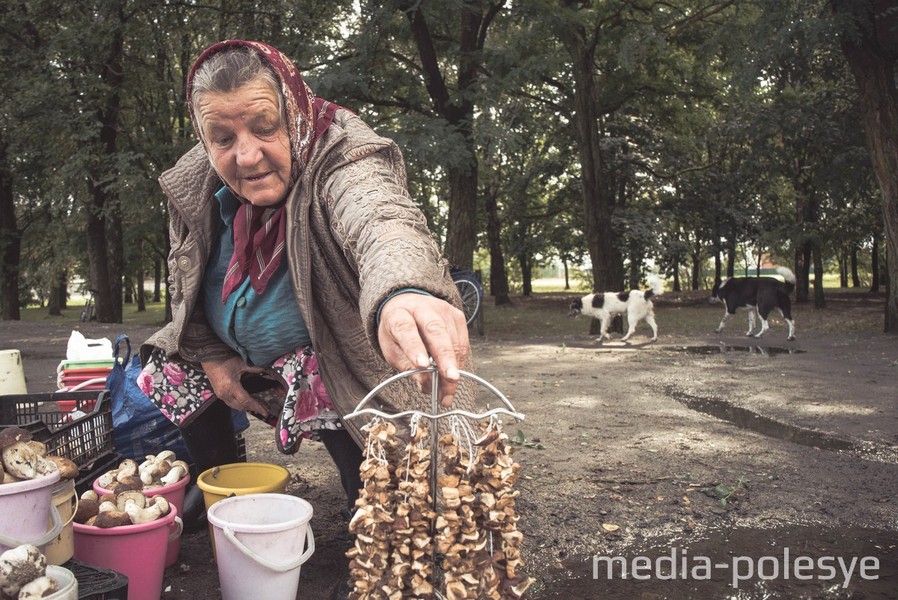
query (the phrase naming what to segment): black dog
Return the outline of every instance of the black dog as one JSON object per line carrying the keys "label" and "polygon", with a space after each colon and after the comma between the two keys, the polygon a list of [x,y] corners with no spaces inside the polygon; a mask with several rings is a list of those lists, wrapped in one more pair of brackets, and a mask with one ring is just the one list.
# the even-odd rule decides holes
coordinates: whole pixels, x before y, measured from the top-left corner
{"label": "black dog", "polygon": [[796,280],[792,271],[784,267],[777,267],[776,271],[784,277],[784,282],[772,277],[759,277],[729,278],[720,283],[715,283],[710,296],[710,303],[725,302],[726,310],[724,316],[714,333],[720,333],[729,319],[735,314],[738,308],[749,308],[749,328],[745,335],[751,336],[755,326],[755,311],[757,310],[761,323],[761,328],[753,337],[760,338],[769,327],[767,319],[773,308],[777,308],[789,327],[787,340],[793,342],[795,329],[791,313],[790,293],[794,290]]}

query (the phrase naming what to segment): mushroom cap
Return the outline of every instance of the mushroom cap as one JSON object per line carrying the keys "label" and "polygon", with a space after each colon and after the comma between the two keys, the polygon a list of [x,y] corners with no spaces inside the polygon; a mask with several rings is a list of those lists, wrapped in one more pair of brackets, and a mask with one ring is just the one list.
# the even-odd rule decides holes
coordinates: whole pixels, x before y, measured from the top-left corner
{"label": "mushroom cap", "polygon": [[4,448],[16,442],[22,441],[26,442],[32,440],[32,433],[17,426],[8,426],[0,430],[0,449]]}
{"label": "mushroom cap", "polygon": [[79,475],[80,471],[76,463],[73,461],[65,457],[54,455],[46,455],[44,458],[49,461],[54,463],[59,471],[62,479],[74,479]]}

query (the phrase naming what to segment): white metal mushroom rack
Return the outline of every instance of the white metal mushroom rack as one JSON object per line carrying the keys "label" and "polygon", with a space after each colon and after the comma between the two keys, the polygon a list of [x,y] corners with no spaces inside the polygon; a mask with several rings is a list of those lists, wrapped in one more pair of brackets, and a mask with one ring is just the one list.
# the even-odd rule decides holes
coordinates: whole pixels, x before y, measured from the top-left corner
{"label": "white metal mushroom rack", "polygon": [[[501,391],[481,377],[467,371],[460,371],[461,377],[473,380],[501,401],[501,406],[490,408],[488,402],[486,411],[476,412],[457,408],[440,412],[439,397],[439,373],[432,363],[429,368],[411,370],[399,373],[387,379],[374,388],[359,402],[354,411],[344,416],[347,420],[367,416],[373,417],[372,423],[378,419],[407,422],[410,430],[414,433],[417,424],[422,418],[429,421],[430,458],[428,475],[430,496],[434,515],[439,514],[438,498],[439,440],[440,434],[436,423],[443,419],[449,419],[449,430],[462,433],[462,437],[468,436],[467,441],[461,440],[458,445],[466,443],[469,449],[469,462],[474,463],[474,435],[471,422],[481,423],[487,420],[498,429],[500,416],[506,416],[522,422],[525,415],[516,411],[514,407]],[[367,405],[385,388],[402,379],[425,373],[431,373],[431,412],[412,410],[390,413]],[[444,596],[439,592],[437,582],[430,580],[436,598],[468,597],[449,593]],[[436,535],[436,517],[430,523],[431,536]],[[437,559],[432,556],[433,571],[430,578],[436,577]],[[489,538],[490,550],[493,543],[491,531]],[[517,597],[513,594],[504,597]]]}

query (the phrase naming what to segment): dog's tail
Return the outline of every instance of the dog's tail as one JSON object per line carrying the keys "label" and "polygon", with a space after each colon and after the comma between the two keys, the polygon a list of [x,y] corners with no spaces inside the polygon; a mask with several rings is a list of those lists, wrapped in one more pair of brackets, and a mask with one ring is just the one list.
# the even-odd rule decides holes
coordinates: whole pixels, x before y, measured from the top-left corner
{"label": "dog's tail", "polygon": [[664,291],[664,281],[657,275],[648,275],[647,280],[650,286],[650,289],[646,290],[643,297],[648,300],[654,296],[660,296]]}
{"label": "dog's tail", "polygon": [[787,294],[791,294],[795,288],[796,282],[796,278],[794,274],[790,269],[786,267],[778,266],[775,270],[781,275],[783,276],[785,281],[784,286],[784,290]]}

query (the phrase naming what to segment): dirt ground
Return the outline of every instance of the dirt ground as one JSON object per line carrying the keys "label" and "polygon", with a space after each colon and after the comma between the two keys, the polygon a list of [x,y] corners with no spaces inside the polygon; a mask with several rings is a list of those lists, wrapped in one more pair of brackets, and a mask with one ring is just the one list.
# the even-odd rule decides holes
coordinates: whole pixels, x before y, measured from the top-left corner
{"label": "dirt ground", "polygon": [[[711,333],[721,312],[698,306],[684,309],[707,312],[705,329],[690,335],[665,334],[665,310],[681,310],[659,304],[656,310],[662,334],[657,343],[648,343],[643,326],[627,345],[616,341],[601,344],[587,334],[587,320],[580,335],[553,335],[552,326],[515,340],[489,334],[473,338],[478,374],[502,391],[526,420],[504,423],[523,469],[519,484],[519,528],[525,535],[526,571],[537,580],[527,595],[533,599],[628,599],[898,598],[898,337],[855,326],[855,312],[845,307],[830,332],[798,328],[798,341],[786,342],[783,326],[775,326],[761,341],[741,336],[745,315],[740,315],[722,336]],[[316,550],[302,569],[298,597],[308,600],[328,599],[340,573],[338,566],[349,541],[340,512],[343,500],[334,468],[321,444],[307,443],[292,458],[278,455],[265,425],[254,424],[247,433],[249,460],[284,464],[293,474],[288,491],[312,502]],[[55,390],[55,370],[72,327],[28,322],[0,322],[0,346],[21,349],[30,393]],[[218,579],[206,532],[183,536],[180,562],[166,571],[163,599],[217,598]],[[83,330],[87,337],[114,337],[122,326],[90,325]],[[127,331],[135,344],[150,334],[150,327]]]}

